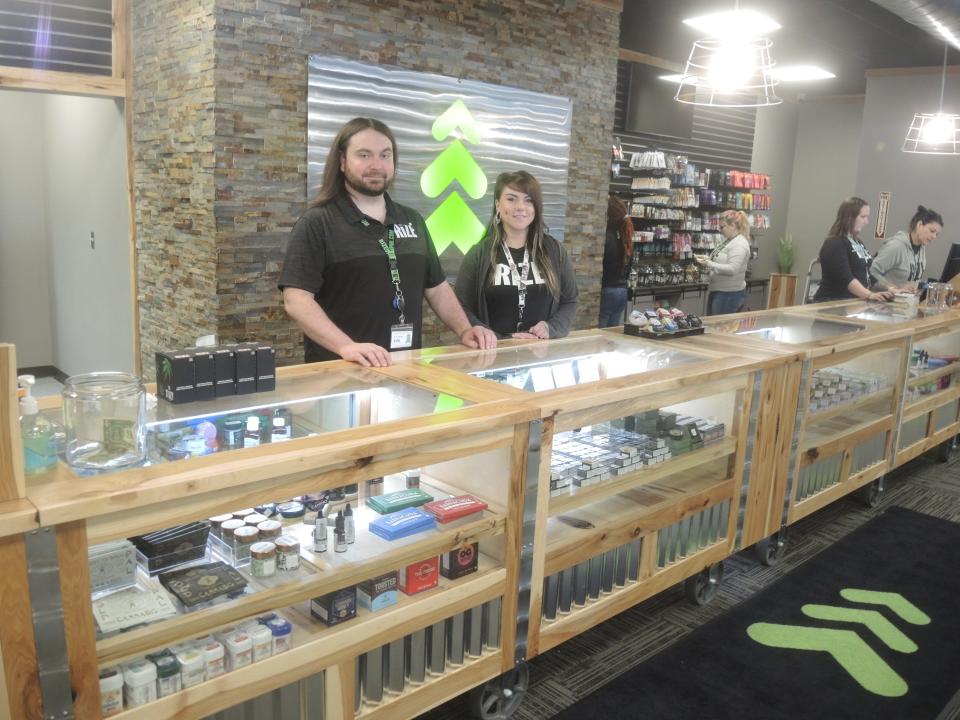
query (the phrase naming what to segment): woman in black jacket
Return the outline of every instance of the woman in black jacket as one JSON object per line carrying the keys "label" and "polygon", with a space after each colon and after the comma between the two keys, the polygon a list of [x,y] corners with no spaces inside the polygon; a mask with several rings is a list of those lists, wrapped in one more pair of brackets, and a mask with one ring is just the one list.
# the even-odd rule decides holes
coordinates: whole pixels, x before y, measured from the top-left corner
{"label": "woman in black jacket", "polygon": [[628,215],[626,203],[621,199],[611,195],[608,201],[607,226],[604,251],[601,295],[598,328],[617,326],[623,322],[628,299],[627,294],[627,281],[631,266],[633,241],[633,223]]}
{"label": "woman in black jacket", "polygon": [[542,191],[539,182],[526,171],[499,174],[494,191],[494,209],[484,238],[466,254],[456,280],[455,292],[472,324],[481,324],[493,330],[500,337],[539,339],[563,337],[569,333],[576,311],[578,291],[572,262],[561,244],[544,231]]}

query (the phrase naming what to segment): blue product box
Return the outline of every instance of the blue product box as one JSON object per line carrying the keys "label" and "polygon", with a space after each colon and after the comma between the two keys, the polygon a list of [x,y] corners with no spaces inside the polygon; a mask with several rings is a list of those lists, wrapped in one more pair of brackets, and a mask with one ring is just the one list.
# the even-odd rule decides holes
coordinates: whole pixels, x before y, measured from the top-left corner
{"label": "blue product box", "polygon": [[409,508],[380,517],[370,523],[369,531],[387,540],[393,540],[415,534],[425,530],[435,529],[436,522],[433,516],[418,508]]}
{"label": "blue product box", "polygon": [[357,604],[361,607],[375,612],[397,603],[398,597],[398,587],[399,579],[397,570],[359,583],[357,587]]}

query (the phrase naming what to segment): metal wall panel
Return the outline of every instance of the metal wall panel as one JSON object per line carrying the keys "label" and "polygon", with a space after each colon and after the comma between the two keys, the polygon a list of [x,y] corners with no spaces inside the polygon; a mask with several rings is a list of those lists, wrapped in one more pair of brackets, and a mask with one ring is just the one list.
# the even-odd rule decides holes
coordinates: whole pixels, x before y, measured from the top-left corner
{"label": "metal wall panel", "polygon": [[[485,226],[492,216],[494,183],[500,171],[527,170],[539,180],[544,190],[544,217],[551,234],[562,242],[564,234],[572,102],[567,98],[441,75],[366,64],[332,57],[314,56],[309,57],[308,128],[308,197],[315,196],[320,186],[326,157],[338,129],[353,117],[374,117],[386,123],[397,137],[398,167],[390,197],[419,211],[427,220],[447,274],[456,274],[469,241],[477,239],[468,231],[453,240],[434,232],[431,217],[439,217],[445,204],[462,200],[476,219],[470,223]],[[457,144],[462,163],[478,165],[486,183],[468,179],[468,170],[458,174],[433,198],[422,185],[424,171]],[[468,119],[448,131],[435,122],[459,100],[474,122]],[[464,127],[472,124],[475,136]]]}
{"label": "metal wall panel", "polygon": [[111,0],[79,0],[40,2],[36,0],[6,0],[0,4],[0,65],[109,76],[112,72],[112,13]]}

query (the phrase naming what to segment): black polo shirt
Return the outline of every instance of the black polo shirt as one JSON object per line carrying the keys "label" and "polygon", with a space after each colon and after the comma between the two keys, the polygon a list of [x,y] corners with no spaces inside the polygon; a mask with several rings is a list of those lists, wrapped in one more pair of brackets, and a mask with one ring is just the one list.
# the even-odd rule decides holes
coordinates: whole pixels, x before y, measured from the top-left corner
{"label": "black polo shirt", "polygon": [[[422,303],[424,291],[445,281],[437,253],[422,216],[413,209],[395,203],[385,194],[387,220],[383,223],[362,214],[349,197],[343,194],[327,205],[309,208],[297,222],[291,233],[279,282],[279,288],[292,287],[310,292],[332,321],[355,342],[371,342],[390,349],[390,326],[399,321],[399,314],[392,306],[395,295],[387,258],[378,240],[386,240],[388,227],[393,226],[396,236],[396,247],[401,284],[406,302],[405,321],[414,325],[413,348],[421,347]],[[312,362],[339,358],[336,354],[305,337],[305,362]]]}
{"label": "black polo shirt", "polygon": [[872,258],[864,245],[857,239],[848,236],[827,238],[822,245],[819,255],[821,267],[821,283],[814,297],[817,302],[832,300],[856,298],[847,287],[852,280],[856,279],[866,288],[870,288],[869,277],[869,268]]}

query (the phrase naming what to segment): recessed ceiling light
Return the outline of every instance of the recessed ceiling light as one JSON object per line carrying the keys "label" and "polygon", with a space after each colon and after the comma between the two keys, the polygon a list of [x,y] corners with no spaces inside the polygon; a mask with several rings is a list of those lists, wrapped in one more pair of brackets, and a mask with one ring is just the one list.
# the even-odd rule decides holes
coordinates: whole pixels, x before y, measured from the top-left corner
{"label": "recessed ceiling light", "polygon": [[753,10],[742,10],[736,10],[713,13],[683,20],[684,23],[700,31],[710,37],[756,37],[780,29],[780,24],[768,16]]}
{"label": "recessed ceiling light", "polygon": [[772,69],[771,73],[777,80],[788,82],[798,82],[836,78],[835,74],[814,65],[795,65],[791,66],[779,66]]}

